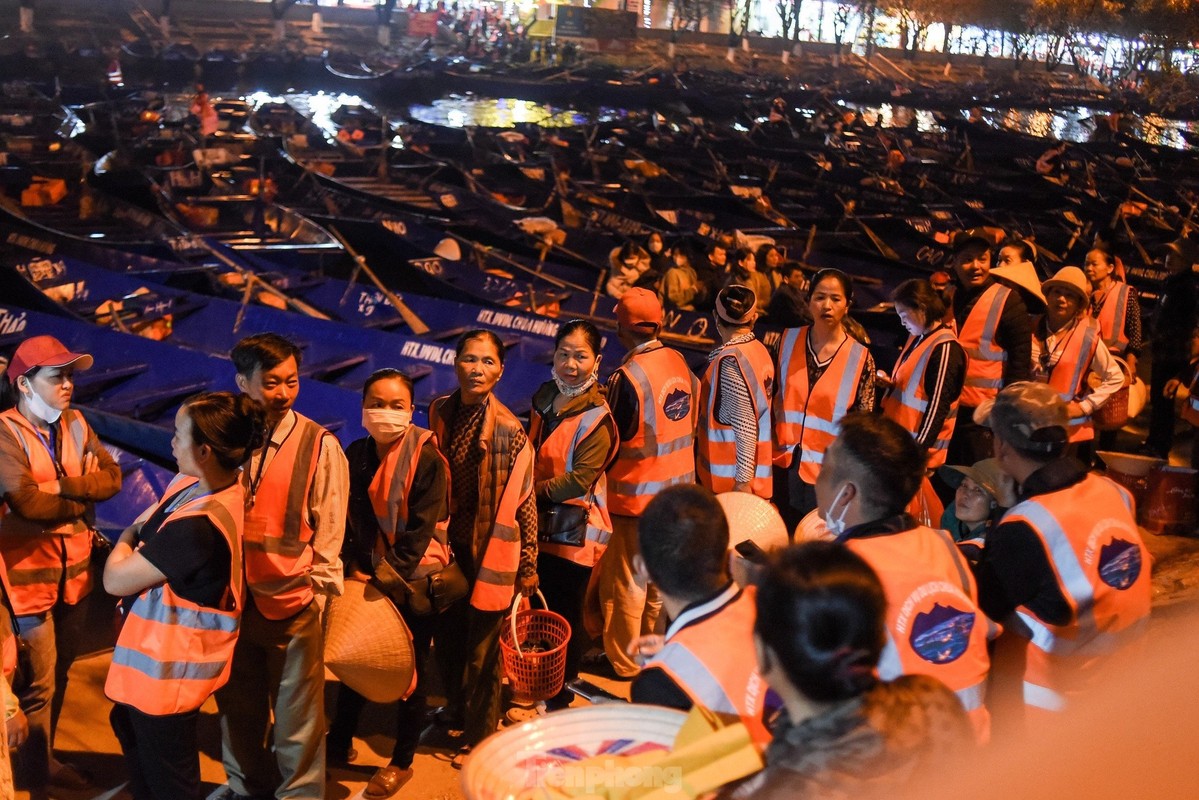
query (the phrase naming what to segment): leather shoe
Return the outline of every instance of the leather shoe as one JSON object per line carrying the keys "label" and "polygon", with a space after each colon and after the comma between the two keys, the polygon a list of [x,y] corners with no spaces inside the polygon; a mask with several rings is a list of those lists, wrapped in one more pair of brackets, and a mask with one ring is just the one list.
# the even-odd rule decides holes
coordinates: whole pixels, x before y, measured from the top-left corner
{"label": "leather shoe", "polygon": [[53,787],[75,791],[80,791],[92,788],[92,778],[86,771],[69,764],[61,764],[50,774],[49,783]]}
{"label": "leather shoe", "polygon": [[358,755],[357,749],[350,747],[344,750],[327,749],[326,762],[339,766],[345,766],[355,761]]}
{"label": "leather shoe", "polygon": [[391,797],[411,779],[414,773],[411,768],[403,769],[392,765],[381,768],[375,772],[364,791],[363,796],[369,800],[383,800]]}

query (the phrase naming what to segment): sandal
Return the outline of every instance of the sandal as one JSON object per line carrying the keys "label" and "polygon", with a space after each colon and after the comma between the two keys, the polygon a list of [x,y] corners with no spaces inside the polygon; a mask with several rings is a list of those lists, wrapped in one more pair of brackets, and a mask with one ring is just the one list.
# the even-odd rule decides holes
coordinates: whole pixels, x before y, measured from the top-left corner
{"label": "sandal", "polygon": [[472,751],[472,747],[468,745],[460,748],[455,754],[451,760],[451,766],[455,769],[461,770],[470,756]]}
{"label": "sandal", "polygon": [[403,769],[392,765],[379,768],[371,778],[363,793],[363,797],[369,800],[384,800],[391,797],[413,777],[414,773],[411,768]]}

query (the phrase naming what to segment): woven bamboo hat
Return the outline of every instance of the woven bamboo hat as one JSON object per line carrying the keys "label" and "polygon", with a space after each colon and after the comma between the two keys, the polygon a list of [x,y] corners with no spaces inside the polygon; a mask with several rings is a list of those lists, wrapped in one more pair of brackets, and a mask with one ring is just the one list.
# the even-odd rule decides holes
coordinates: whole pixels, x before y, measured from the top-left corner
{"label": "woven bamboo hat", "polygon": [[346,580],[343,595],[329,598],[324,621],[324,664],[337,678],[352,689],[373,702],[388,703],[407,697],[415,686],[416,672],[411,633],[392,601],[372,586],[360,581]]}

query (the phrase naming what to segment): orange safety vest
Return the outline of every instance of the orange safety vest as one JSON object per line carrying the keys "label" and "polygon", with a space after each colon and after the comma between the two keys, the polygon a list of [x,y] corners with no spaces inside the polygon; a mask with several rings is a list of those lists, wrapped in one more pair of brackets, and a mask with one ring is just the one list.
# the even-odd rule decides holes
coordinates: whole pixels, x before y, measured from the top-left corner
{"label": "orange safety vest", "polygon": [[[1056,390],[1067,404],[1081,398],[1087,393],[1087,378],[1094,357],[1102,337],[1098,324],[1091,317],[1082,317],[1074,324],[1064,345],[1059,343],[1060,358],[1046,373],[1038,367],[1034,373],[1037,380],[1047,383]],[[1094,439],[1094,428],[1089,415],[1069,419],[1069,442],[1088,441]],[[1041,324],[1039,319],[1034,321],[1034,331]]]}
{"label": "orange safety vest", "polygon": [[[189,498],[168,514],[163,525],[189,517],[205,516],[223,535],[231,553],[230,582],[220,608],[202,606],[178,596],[166,582],[141,591],[128,611],[115,646],[105,686],[106,697],[150,715],[177,714],[196,710],[228,680],[245,597],[240,546],[245,500],[240,482],[220,491]],[[199,481],[192,476],[176,475],[161,499],[138,519],[143,523],[165,503],[172,503]]]}
{"label": "orange safety vest", "polygon": [[616,457],[608,471],[608,506],[611,513],[628,516],[640,516],[651,499],[664,489],[676,484],[695,482],[694,438],[697,416],[698,383],[681,354],[657,341],[633,355],[617,370],[636,394],[641,415],[635,434],[620,443]]}
{"label": "orange safety vest", "polygon": [[753,633],[756,617],[755,586],[738,589],[735,585],[726,590],[734,596],[715,611],[667,636],[664,646],[644,667],[662,669],[687,695],[694,704],[730,720],[744,722],[758,750],[764,750],[772,738],[764,720],[768,687],[760,673],[754,649]]}
{"label": "orange safety vest", "polygon": [[866,367],[868,351],[863,345],[848,335],[810,392],[807,362],[809,326],[785,330],[780,344],[778,373],[780,377],[779,400],[774,410],[774,464],[786,468],[792,467],[795,449],[799,446],[799,474],[804,483],[815,484],[826,450],[836,437],[840,421],[848,412],[855,399],[863,371]]}
{"label": "orange safety vest", "polygon": [[1016,610],[1016,632],[1028,640],[1023,690],[1026,707],[1055,712],[1065,708],[1068,695],[1081,688],[1099,661],[1146,633],[1151,601],[1150,556],[1136,525],[1132,496],[1123,488],[1106,478],[1089,472],[1079,483],[1023,501],[1008,511],[1002,522],[1024,522],[1038,535],[1071,613],[1066,624],[1054,624],[1039,618],[1031,609],[1022,606]]}
{"label": "orange safety vest", "polygon": [[[396,547],[396,532],[406,529],[411,491],[424,445],[435,438],[432,431],[411,425],[406,432],[392,444],[367,488],[381,536],[376,537],[375,553],[380,557]],[[434,533],[416,569],[410,577],[419,577],[439,570],[450,563],[452,556],[448,541],[448,516],[437,523]],[[438,455],[445,461],[439,450]]]}
{"label": "orange safety vest", "polygon": [[[11,508],[0,513],[0,550],[12,589],[10,597],[14,611],[19,616],[37,614],[50,610],[58,601],[74,605],[91,591],[93,582],[89,568],[92,536],[86,519],[77,518],[50,525],[34,520],[28,520]],[[56,480],[59,474],[49,443],[31,423],[14,407],[0,414],[4,430],[19,442],[28,460],[27,468],[34,483]],[[82,476],[82,459],[91,430],[81,414],[73,409],[66,409],[57,423],[60,467],[63,475],[73,477]]]}
{"label": "orange safety vest", "polygon": [[[314,598],[310,579],[313,557],[311,545],[314,532],[307,508],[323,437],[332,436],[322,426],[293,411],[296,422],[262,473],[261,480],[245,514],[243,543],[246,578],[257,608],[267,619],[280,620],[290,618],[305,608]],[[250,490],[252,468],[248,465],[243,471],[242,484]]]}
{"label": "orange safety vest", "polygon": [[[488,406],[482,432],[484,440],[477,444],[485,449],[486,454],[480,465],[479,485],[491,487],[491,497],[499,497],[493,509],[484,509],[481,502],[479,511],[489,511],[492,515],[490,521],[476,519],[476,524],[487,524],[490,530],[486,546],[479,560],[470,598],[471,606],[482,611],[500,611],[508,609],[513,598],[521,558],[521,533],[517,520],[517,514],[521,506],[533,493],[533,451],[528,439],[518,452],[511,454],[508,446],[512,440],[514,432],[521,429],[519,421],[496,397],[492,396],[487,399]],[[447,427],[452,417],[450,400],[455,394],[435,399],[430,407],[429,416],[435,434],[444,448],[449,442]],[[497,458],[511,459],[509,468],[505,470],[494,467],[491,462]]]}
{"label": "orange safety vest", "polygon": [[737,463],[735,429],[717,420],[720,362],[727,358],[733,358],[749,390],[758,429],[755,472],[750,487],[754,494],[769,500],[773,492],[771,464],[770,413],[774,366],[767,350],[757,339],[725,347],[709,364],[702,379],[700,416],[703,424],[699,427],[696,470],[699,483],[717,494],[733,490],[736,482]]}
{"label": "orange safety vest", "polygon": [[[539,482],[572,472],[575,453],[579,445],[601,425],[608,425],[613,434],[611,447],[605,462],[610,462],[615,453],[618,439],[610,410],[606,403],[602,404],[564,418],[550,434],[540,441],[543,426],[542,415],[535,408],[531,413],[529,437],[534,442],[538,442],[534,470],[534,481]],[[567,499],[564,504],[588,508],[588,520],[584,544],[580,547],[539,541],[539,552],[551,554],[585,567],[593,567],[605,551],[612,532],[612,525],[607,505],[607,476],[601,471],[588,496]]]}
{"label": "orange safety vest", "polygon": [[955,692],[972,721],[980,743],[989,740],[990,717],[985,705],[985,692],[990,663],[987,642],[1000,634],[999,626],[988,619],[978,607],[977,588],[968,563],[948,532],[921,525],[903,532],[845,539],[844,543],[867,562],[878,575],[887,598],[887,640],[878,666],[880,678],[887,681],[905,674],[924,674],[938,679]]}
{"label": "orange safety vest", "polygon": [[959,399],[963,406],[975,408],[985,400],[994,398],[1002,386],[1004,364],[1007,359],[1007,353],[995,343],[1000,319],[1011,290],[996,283],[988,287],[976,301],[958,334],[958,338],[968,357],[966,375],[963,389]]}
{"label": "orange safety vest", "polygon": [[1125,353],[1130,343],[1126,333],[1126,325],[1129,303],[1133,301],[1131,288],[1125,283],[1117,281],[1111,289],[1104,295],[1095,315],[1102,333],[1103,340],[1111,352],[1118,355]]}
{"label": "orange safety vest", "polygon": [[[892,377],[893,385],[883,400],[882,413],[915,435],[928,408],[929,399],[924,387],[924,378],[932,352],[938,346],[948,341],[957,342],[956,337],[950,329],[942,327],[932,332],[921,342],[913,348],[914,337],[910,337],[901,352]],[[955,429],[958,401],[954,398],[934,445],[929,451],[928,469],[934,469],[945,464],[948,446]]]}

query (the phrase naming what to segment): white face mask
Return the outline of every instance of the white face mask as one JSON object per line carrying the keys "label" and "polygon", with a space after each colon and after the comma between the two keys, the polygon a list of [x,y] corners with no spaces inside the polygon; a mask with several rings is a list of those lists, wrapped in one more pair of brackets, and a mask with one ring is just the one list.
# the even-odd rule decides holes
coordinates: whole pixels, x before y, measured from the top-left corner
{"label": "white face mask", "polygon": [[400,438],[410,426],[412,418],[412,410],[398,410],[386,408],[363,409],[362,420],[362,425],[376,442],[384,444],[390,444]]}
{"label": "white face mask", "polygon": [[44,421],[52,424],[57,422],[61,416],[62,412],[58,409],[52,407],[29,385],[30,391],[25,397],[31,411],[35,416]]}
{"label": "white face mask", "polygon": [[559,377],[555,371],[551,372],[552,377],[559,391],[568,398],[572,398],[580,395],[587,391],[598,379],[598,373],[599,365],[597,359],[597,364],[591,375],[579,385],[573,387],[569,385]]}
{"label": "white face mask", "polygon": [[831,514],[831,510],[836,506],[842,495],[847,487],[843,486],[839,491],[827,510],[823,515],[824,521],[827,528],[830,533],[838,537],[843,534],[846,528],[845,519],[848,509],[848,502],[843,508],[839,516],[835,520]]}

